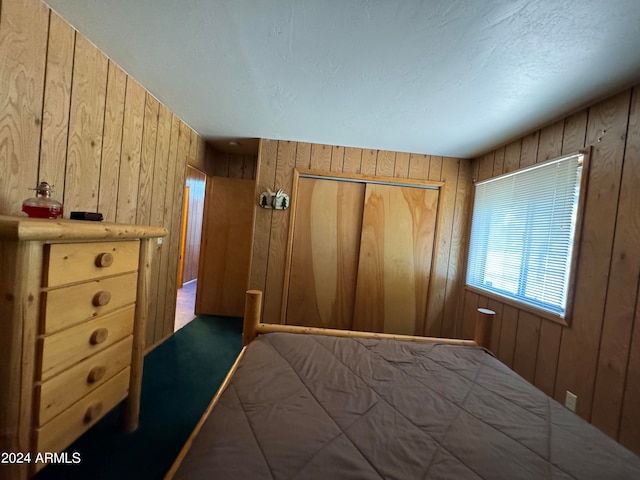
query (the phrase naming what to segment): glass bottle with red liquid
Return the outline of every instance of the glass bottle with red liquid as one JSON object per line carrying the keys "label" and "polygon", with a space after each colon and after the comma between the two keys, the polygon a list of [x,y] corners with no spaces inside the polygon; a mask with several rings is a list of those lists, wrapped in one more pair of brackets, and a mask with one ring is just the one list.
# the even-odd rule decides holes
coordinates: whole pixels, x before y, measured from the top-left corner
{"label": "glass bottle with red liquid", "polygon": [[40,184],[35,188],[36,196],[25,200],[22,205],[22,211],[32,218],[43,218],[52,219],[61,218],[63,214],[63,205],[59,202],[51,198],[52,188],[47,182],[40,182]]}

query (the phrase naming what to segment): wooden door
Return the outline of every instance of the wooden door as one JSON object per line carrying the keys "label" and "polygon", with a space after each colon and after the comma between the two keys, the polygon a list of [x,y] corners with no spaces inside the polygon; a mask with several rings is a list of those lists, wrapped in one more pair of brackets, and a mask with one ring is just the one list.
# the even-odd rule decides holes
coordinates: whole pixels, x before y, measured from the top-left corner
{"label": "wooden door", "polygon": [[424,327],[426,319],[428,290],[431,271],[438,205],[439,190],[395,185],[367,184],[361,234],[353,328],[358,330],[417,335],[424,335]]}
{"label": "wooden door", "polygon": [[352,325],[361,224],[365,185],[360,183],[300,177],[295,204],[295,220],[292,242],[286,308],[286,317],[292,324],[329,328],[350,329]]}
{"label": "wooden door", "polygon": [[244,302],[248,281],[254,201],[255,182],[251,180],[217,177],[211,177],[206,191],[202,241],[196,298],[196,314],[205,314],[240,317],[244,315]]}

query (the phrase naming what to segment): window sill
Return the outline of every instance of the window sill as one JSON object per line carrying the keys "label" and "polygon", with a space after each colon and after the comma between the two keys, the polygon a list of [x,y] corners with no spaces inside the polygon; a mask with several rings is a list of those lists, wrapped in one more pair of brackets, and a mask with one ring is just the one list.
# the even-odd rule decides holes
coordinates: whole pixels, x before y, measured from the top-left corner
{"label": "window sill", "polygon": [[561,317],[552,313],[518,301],[495,293],[465,284],[465,290],[498,301],[502,303],[533,314],[545,319],[552,321],[565,327],[569,327],[569,317]]}

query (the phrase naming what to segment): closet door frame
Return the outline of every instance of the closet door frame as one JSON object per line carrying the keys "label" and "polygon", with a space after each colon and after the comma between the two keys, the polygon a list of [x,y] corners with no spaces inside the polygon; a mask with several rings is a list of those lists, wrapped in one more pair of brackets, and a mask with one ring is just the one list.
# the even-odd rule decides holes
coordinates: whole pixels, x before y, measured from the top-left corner
{"label": "closet door frame", "polygon": [[[293,171],[293,186],[290,205],[291,209],[285,261],[285,269],[280,324],[286,323],[293,245],[296,222],[297,201],[299,189],[299,178],[309,178],[370,184],[395,185],[400,186],[432,189],[438,191],[438,203],[434,239],[434,243],[431,262],[431,272],[427,295],[428,301],[432,295],[431,287],[433,280],[433,272],[437,271],[438,250],[440,243],[440,233],[443,211],[442,205],[445,189],[445,182],[384,176],[336,172],[297,168]],[[426,326],[427,319],[425,317],[424,322]]]}

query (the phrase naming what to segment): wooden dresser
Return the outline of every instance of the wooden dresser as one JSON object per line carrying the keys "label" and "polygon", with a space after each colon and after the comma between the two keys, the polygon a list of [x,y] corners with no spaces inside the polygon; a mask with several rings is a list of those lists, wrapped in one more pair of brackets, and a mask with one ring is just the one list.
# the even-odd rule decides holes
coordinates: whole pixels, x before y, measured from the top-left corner
{"label": "wooden dresser", "polygon": [[123,425],[126,430],[135,430],[138,424],[146,316],[148,299],[152,245],[168,232],[164,228],[64,220],[44,220],[19,217],[0,216],[0,451],[15,454],[13,461],[30,454],[29,462],[0,465],[0,478],[20,479],[29,477],[46,464],[36,461],[38,453],[61,452],[110,410],[123,401]]}

